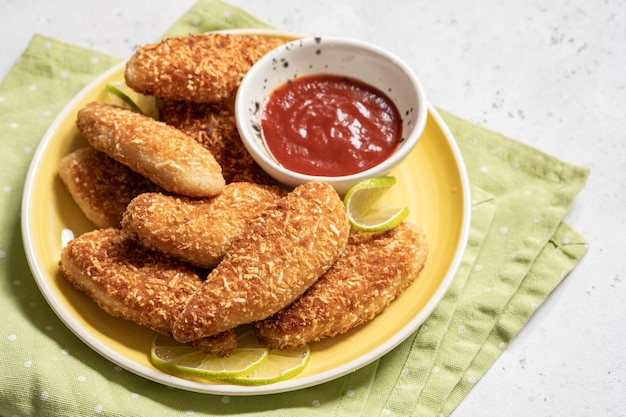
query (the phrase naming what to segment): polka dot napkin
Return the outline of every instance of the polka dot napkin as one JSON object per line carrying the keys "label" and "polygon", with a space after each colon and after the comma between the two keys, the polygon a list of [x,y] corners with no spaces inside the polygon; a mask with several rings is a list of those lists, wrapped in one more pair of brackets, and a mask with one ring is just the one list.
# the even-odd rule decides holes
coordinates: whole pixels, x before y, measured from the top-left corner
{"label": "polka dot napkin", "polygon": [[[565,163],[529,147],[441,111],[461,149],[467,165],[472,189],[472,221],[469,243],[460,268],[448,293],[433,313],[415,334],[386,356],[364,368],[339,379],[293,393],[248,397],[217,396],[180,391],[154,383],[121,369],[94,352],[69,331],[48,306],[32,278],[23,252],[20,230],[20,207],[23,184],[34,149],[56,114],[87,83],[120,59],[37,35],[0,86],[0,143],[3,159],[0,169],[0,350],[0,413],[3,417],[96,415],[117,416],[208,416],[213,415],[278,416],[309,415],[372,416],[448,416],[485,373],[559,282],[574,268],[588,248],[584,238],[561,221],[586,181],[588,170]],[[201,0],[168,31],[166,36],[226,28],[264,26],[262,22],[240,10],[216,0]]]}

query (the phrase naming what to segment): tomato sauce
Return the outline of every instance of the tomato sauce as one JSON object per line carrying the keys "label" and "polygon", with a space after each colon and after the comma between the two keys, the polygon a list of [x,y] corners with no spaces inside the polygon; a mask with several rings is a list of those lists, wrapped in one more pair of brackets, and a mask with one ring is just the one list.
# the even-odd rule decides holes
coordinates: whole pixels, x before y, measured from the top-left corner
{"label": "tomato sauce", "polygon": [[394,152],[401,140],[402,124],[400,113],[391,100],[379,90],[362,82],[344,77],[331,75],[314,75],[297,78],[276,89],[269,97],[263,107],[260,119],[261,128],[266,145],[276,161],[286,168],[303,174],[327,176],[344,176],[360,172],[372,167],[383,161]]}

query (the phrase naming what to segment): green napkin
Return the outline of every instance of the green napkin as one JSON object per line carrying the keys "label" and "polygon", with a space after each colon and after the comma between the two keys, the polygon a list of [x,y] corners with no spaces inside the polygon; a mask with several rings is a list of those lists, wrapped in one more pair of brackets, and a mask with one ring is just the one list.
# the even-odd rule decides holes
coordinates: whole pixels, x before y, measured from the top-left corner
{"label": "green napkin", "polygon": [[[209,415],[284,416],[301,415],[448,416],[480,379],[551,292],[576,265],[588,248],[584,238],[562,221],[589,174],[586,169],[570,165],[522,144],[439,110],[456,139],[467,164],[472,194],[472,220],[468,246],[452,286],[437,308],[417,332],[390,353],[366,367],[334,381],[292,393],[247,397],[214,396],[172,389],[143,379],[108,362],[75,337],[49,308],[31,276],[22,247],[20,228],[20,207],[23,184],[33,152],[53,118],[82,87],[120,59],[36,35],[0,87],[0,141],[4,163],[0,164],[0,314],[0,416],[106,415],[111,416],[205,416]],[[261,27],[266,25],[243,11],[216,0],[201,0],[167,31],[166,36],[237,27]]]}

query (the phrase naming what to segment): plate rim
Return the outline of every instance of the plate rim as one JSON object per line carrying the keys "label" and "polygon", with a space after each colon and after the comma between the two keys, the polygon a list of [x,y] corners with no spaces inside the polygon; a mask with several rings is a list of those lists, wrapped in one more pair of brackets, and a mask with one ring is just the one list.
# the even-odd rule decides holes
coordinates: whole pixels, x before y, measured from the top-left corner
{"label": "plate rim", "polygon": [[[283,381],[274,384],[250,387],[234,385],[205,383],[180,378],[136,362],[115,351],[101,341],[94,337],[74,319],[66,313],[51,291],[47,276],[35,258],[35,249],[29,237],[33,232],[29,216],[31,192],[39,166],[56,132],[67,120],[76,106],[100,84],[123,69],[126,61],[121,61],[95,78],[80,90],[60,111],[43,136],[29,165],[22,195],[21,220],[22,241],[29,267],[38,287],[49,305],[65,326],[90,348],[108,360],[132,373],[155,382],[172,387],[194,392],[219,395],[239,395],[243,396],[280,393],[303,389],[339,378],[357,370],[377,360],[399,345],[417,330],[437,306],[448,290],[460,266],[467,244],[470,226],[470,190],[468,176],[460,149],[446,123],[432,104],[428,103],[428,113],[444,136],[454,158],[460,181],[460,191],[463,196],[462,214],[463,218],[456,251],[443,279],[437,289],[423,308],[392,337],[371,351],[330,370],[305,377]],[[275,31],[273,33],[291,34]]]}

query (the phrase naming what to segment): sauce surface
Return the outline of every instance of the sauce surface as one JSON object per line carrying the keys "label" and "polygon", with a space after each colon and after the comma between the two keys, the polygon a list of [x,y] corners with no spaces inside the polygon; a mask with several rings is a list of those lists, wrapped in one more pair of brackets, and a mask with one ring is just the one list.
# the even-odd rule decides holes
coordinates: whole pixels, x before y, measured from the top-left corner
{"label": "sauce surface", "polygon": [[266,101],[261,112],[260,123],[265,143],[275,160],[286,168],[303,174],[329,176],[343,176],[361,172],[378,164],[394,152],[401,140],[402,130],[401,116],[393,102],[381,91],[362,82],[334,75],[314,75],[297,78],[276,89]]}

